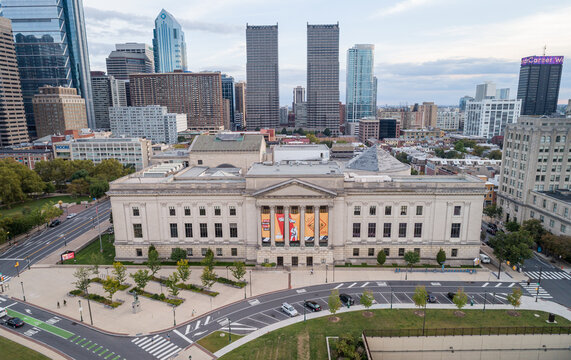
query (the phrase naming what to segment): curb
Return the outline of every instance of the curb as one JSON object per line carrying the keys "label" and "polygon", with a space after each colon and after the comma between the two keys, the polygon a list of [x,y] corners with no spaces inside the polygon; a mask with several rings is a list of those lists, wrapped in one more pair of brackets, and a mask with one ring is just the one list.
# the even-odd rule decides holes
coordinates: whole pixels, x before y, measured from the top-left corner
{"label": "curb", "polygon": [[[28,341],[32,342],[53,352],[59,355],[65,359],[72,360],[74,359],[61,351],[49,345],[38,340],[31,338],[33,337],[28,337],[20,333],[6,327],[7,328],[1,328],[4,330],[25,340],[25,341],[22,342]],[[17,343],[18,344],[27,348],[35,351],[35,349],[33,349],[23,344],[16,341],[10,340]],[[37,352],[42,353],[42,352],[37,351]],[[42,354],[45,355],[47,354]]]}

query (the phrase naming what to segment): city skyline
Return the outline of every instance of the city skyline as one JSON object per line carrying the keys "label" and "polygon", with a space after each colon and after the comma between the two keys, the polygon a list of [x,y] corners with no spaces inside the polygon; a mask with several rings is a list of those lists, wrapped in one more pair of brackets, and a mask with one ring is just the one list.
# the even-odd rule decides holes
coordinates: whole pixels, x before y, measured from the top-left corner
{"label": "city skyline", "polygon": [[[246,24],[279,24],[280,105],[291,105],[291,90],[298,85],[306,87],[306,23],[323,24],[340,22],[340,99],[345,100],[346,57],[344,52],[356,43],[375,43],[375,74],[378,78],[378,105],[433,101],[439,104],[457,104],[460,97],[474,94],[476,84],[493,80],[499,88],[509,87],[513,98],[516,92],[520,58],[533,55],[543,55],[543,46],[547,44],[547,55],[571,56],[571,44],[565,39],[571,28],[566,21],[571,15],[571,7],[564,1],[553,1],[547,4],[509,1],[499,3],[486,1],[475,4],[446,0],[434,1],[387,1],[377,2],[363,1],[347,10],[341,2],[326,3],[319,1],[305,6],[305,13],[300,15],[297,1],[283,5],[253,1],[244,2],[214,1],[208,4],[193,2],[178,4],[174,1],[166,0],[159,5],[174,14],[191,40],[188,44],[189,71],[211,70],[226,73],[239,81],[246,80],[246,65],[245,32]],[[84,0],[88,37],[93,70],[104,70],[104,61],[116,42],[149,42],[152,38],[153,21],[161,7],[150,2],[142,3],[130,0],[123,2]],[[562,105],[571,96],[571,69],[564,66],[559,101]],[[132,14],[132,8],[137,8],[137,15]]]}

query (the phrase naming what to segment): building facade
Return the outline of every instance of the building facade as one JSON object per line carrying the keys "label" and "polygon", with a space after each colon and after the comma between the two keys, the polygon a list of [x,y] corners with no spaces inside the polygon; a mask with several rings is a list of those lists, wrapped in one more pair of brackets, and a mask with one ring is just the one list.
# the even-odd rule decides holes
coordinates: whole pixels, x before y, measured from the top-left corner
{"label": "building facade", "polygon": [[0,47],[3,51],[0,51],[0,147],[10,146],[22,143],[29,140],[24,107],[19,73],[12,32],[11,21],[6,18],[0,17]]}
{"label": "building facade", "polygon": [[241,130],[245,129],[246,125],[246,82],[236,82],[235,85],[235,120],[236,130]]}
{"label": "building facade", "polygon": [[305,88],[301,86],[296,86],[293,90],[293,92],[292,111],[295,112],[295,108],[298,103],[306,102],[305,101]]}
{"label": "building facade", "polygon": [[379,120],[374,117],[364,118],[359,120],[358,131],[358,138],[361,143],[366,143],[370,139],[379,139],[380,131],[380,125]]}
{"label": "building facade", "polygon": [[444,130],[455,131],[459,129],[460,125],[461,114],[459,111],[449,110],[442,110],[437,112],[437,119],[435,127]]}
{"label": "building facade", "polygon": [[21,163],[26,166],[30,169],[33,170],[37,162],[44,161],[51,161],[53,158],[53,151],[44,149],[8,149],[4,148],[0,150],[0,159],[5,159],[10,158]]}
{"label": "building facade", "polygon": [[556,112],[564,57],[562,56],[531,56],[522,58],[518,85],[517,98],[522,100],[522,115],[550,115]]}
{"label": "building facade", "polygon": [[[571,118],[566,118],[539,116],[522,116],[516,124],[507,125],[504,142],[501,175],[498,196],[500,206],[502,207],[505,221],[516,221],[520,223],[531,218],[540,219],[547,230],[554,229],[561,233],[570,234],[569,210],[571,206],[571,197],[567,197],[571,182],[571,159],[567,156],[571,143]],[[565,231],[561,231],[560,225],[565,225]],[[553,220],[553,226],[546,227]]]}
{"label": "building facade", "polygon": [[222,95],[223,99],[228,100],[229,122],[230,126],[225,129],[236,130],[237,128],[235,121],[235,93],[234,78],[225,74],[221,74],[222,90]]}
{"label": "building facade", "polygon": [[490,81],[486,81],[485,83],[477,85],[476,88],[475,101],[481,101],[487,99],[492,99],[496,97],[496,85],[494,82]]}
{"label": "building facade", "polygon": [[185,35],[180,24],[172,15],[163,8],[155,19],[155,27],[153,31],[154,36],[153,41],[154,59],[155,73],[168,73],[176,70],[187,71],[187,56]]}
{"label": "building facade", "polygon": [[467,103],[464,124],[463,134],[467,135],[484,137],[490,139],[495,136],[500,136],[504,134],[505,127],[509,124],[516,123],[521,111],[521,100],[507,100],[487,99],[480,101],[471,101]]}
{"label": "building facade", "polygon": [[379,120],[379,139],[382,140],[386,138],[396,138],[400,136],[399,120],[395,119],[389,119],[383,118]]}
{"label": "building facade", "polygon": [[4,17],[12,20],[13,30],[28,129],[32,138],[37,137],[33,108],[33,97],[38,93],[39,88],[47,85],[55,87],[59,86],[76,88],[77,92],[85,101],[88,123],[91,128],[95,125],[90,74],[90,67],[82,0],[3,0],[0,6]]}
{"label": "building facade", "polygon": [[92,86],[92,90],[94,102],[95,126],[95,129],[103,129],[107,130],[111,128],[109,117],[109,108],[120,106],[127,106],[127,100],[126,95],[125,82],[120,80],[115,79],[112,75],[107,75],[103,72],[97,72],[91,72]]}
{"label": "building facade", "polygon": [[347,66],[346,89],[346,122],[345,127],[347,134],[352,135],[360,134],[358,128],[360,120],[367,117],[372,117],[376,116],[375,101],[376,94],[374,76],[374,45],[370,44],[357,44],[347,50]]}
{"label": "building facade", "polygon": [[339,24],[323,25],[313,25],[307,24],[307,92],[308,114],[308,128],[312,130],[322,131],[328,128],[334,136],[339,135],[340,119],[339,96]]}
{"label": "building facade", "polygon": [[247,64],[246,63],[247,77],[247,87],[246,91],[247,95],[246,107],[247,117],[246,126],[248,130],[252,130],[264,128],[275,128],[279,126],[279,77],[278,54],[278,25],[261,26],[247,25],[246,32]]}
{"label": "building facade", "polygon": [[221,74],[217,72],[202,72],[198,73],[180,72],[172,73],[138,74],[130,74],[130,89],[132,105],[138,107],[152,105],[166,106],[169,113],[187,114],[187,128],[194,130],[219,130],[224,128],[224,119]]}
{"label": "building facade", "polygon": [[33,103],[37,132],[37,137],[43,137],[49,135],[62,134],[67,130],[80,130],[88,127],[88,123],[86,113],[86,107],[85,100],[78,95],[75,88],[69,88],[45,86],[38,89],[39,93],[34,96]]}
{"label": "building facade", "polygon": [[142,43],[124,43],[124,44],[115,44],[116,49],[110,53],[106,60],[107,73],[119,80],[129,80],[129,74],[140,73],[154,73],[154,52],[152,46]]}
{"label": "building facade", "polygon": [[187,122],[186,115],[169,113],[166,107],[154,105],[156,106],[136,107],[115,107],[109,109],[109,113],[111,130],[114,136],[124,136],[138,138],[146,138],[150,140],[154,143],[176,144],[178,139],[178,132],[186,130]]}

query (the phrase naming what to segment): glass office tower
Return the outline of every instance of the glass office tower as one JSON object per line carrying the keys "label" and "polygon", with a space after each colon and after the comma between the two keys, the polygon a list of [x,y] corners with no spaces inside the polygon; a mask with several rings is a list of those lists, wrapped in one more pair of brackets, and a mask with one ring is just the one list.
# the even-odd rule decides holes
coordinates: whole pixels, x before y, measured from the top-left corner
{"label": "glass office tower", "polygon": [[521,115],[550,115],[556,112],[564,57],[562,56],[531,56],[522,58],[521,63],[517,95],[517,99],[522,99]]}
{"label": "glass office tower", "polygon": [[349,135],[357,135],[358,124],[359,120],[365,117],[375,116],[376,94],[376,83],[373,70],[374,64],[374,45],[370,44],[357,44],[352,48],[348,49],[347,54],[346,102],[346,117]]}
{"label": "glass office tower", "polygon": [[234,78],[225,74],[221,74],[222,88],[222,95],[223,99],[229,100],[230,104],[230,120],[231,130],[236,130],[235,107],[235,95]]}
{"label": "glass office tower", "polygon": [[39,88],[46,85],[71,87],[76,89],[78,94],[85,99],[88,123],[91,128],[95,125],[92,96],[88,50],[86,35],[82,0],[2,0],[0,3],[2,15],[12,20],[16,51],[22,87],[28,129],[31,137],[36,137],[36,130],[33,112],[32,100]]}
{"label": "glass office tower", "polygon": [[155,21],[154,37],[153,41],[155,70],[156,73],[167,73],[176,70],[187,71],[187,60],[185,36],[181,26],[172,14],[162,9]]}

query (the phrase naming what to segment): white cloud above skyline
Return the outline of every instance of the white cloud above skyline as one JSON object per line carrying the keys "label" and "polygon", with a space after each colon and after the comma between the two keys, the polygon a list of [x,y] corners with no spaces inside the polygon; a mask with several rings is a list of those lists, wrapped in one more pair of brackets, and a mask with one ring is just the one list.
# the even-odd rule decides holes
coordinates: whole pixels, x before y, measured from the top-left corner
{"label": "white cloud above skyline", "polygon": [[[293,86],[306,85],[306,23],[340,23],[340,100],[344,103],[346,50],[358,42],[375,44],[375,73],[379,80],[378,104],[399,104],[432,101],[442,105],[455,105],[461,96],[474,94],[476,85],[484,81],[495,81],[498,87],[510,87],[513,97],[516,91],[520,57],[542,54],[543,46],[547,44],[547,55],[563,55],[571,62],[571,21],[571,5],[568,0],[554,0],[547,2],[506,0],[502,1],[481,0],[477,2],[462,0],[363,0],[350,3],[337,0],[292,0],[288,1],[236,0],[185,1],[165,0],[158,4],[149,0],[84,0],[86,24],[92,70],[105,70],[105,59],[116,43],[127,42],[145,42],[151,44],[155,17],[163,7],[174,15],[183,26],[187,40],[190,71],[215,70],[224,72],[240,80],[246,80],[245,65],[246,60],[245,31],[246,24],[279,24],[280,101],[282,105],[291,104]],[[571,97],[571,70],[565,63],[559,99],[561,104]]]}

